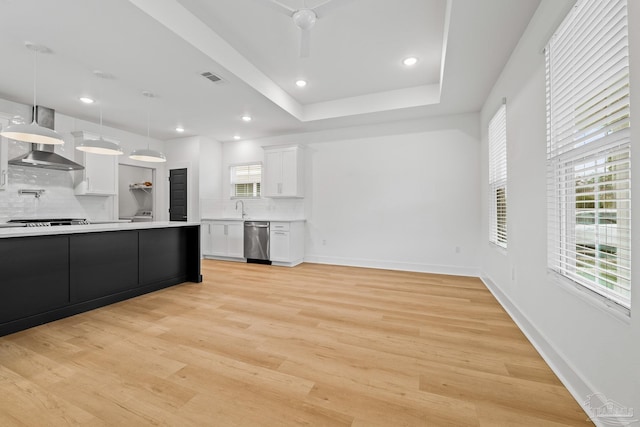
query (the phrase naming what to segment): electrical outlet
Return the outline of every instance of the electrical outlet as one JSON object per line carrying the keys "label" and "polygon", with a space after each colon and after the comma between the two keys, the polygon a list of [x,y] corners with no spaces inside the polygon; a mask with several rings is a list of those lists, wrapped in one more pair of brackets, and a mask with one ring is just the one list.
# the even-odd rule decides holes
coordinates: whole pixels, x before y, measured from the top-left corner
{"label": "electrical outlet", "polygon": [[455,253],[459,254],[461,252],[461,248],[458,246],[456,246],[455,249]]}
{"label": "electrical outlet", "polygon": [[325,246],[326,246],[326,240],[323,239],[322,241],[322,245]]}

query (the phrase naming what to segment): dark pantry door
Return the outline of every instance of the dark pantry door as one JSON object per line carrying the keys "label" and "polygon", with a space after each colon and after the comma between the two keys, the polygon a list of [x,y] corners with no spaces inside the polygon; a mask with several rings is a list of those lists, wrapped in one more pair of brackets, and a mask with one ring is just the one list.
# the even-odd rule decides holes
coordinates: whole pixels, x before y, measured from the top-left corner
{"label": "dark pantry door", "polygon": [[171,169],[169,178],[170,182],[170,203],[169,207],[170,221],[187,221],[187,168],[181,169]]}

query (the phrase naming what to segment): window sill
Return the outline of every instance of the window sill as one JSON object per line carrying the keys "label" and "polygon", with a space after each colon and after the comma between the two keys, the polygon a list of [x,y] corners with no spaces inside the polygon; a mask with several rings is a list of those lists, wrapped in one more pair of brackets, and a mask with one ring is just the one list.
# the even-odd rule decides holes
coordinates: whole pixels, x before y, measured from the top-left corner
{"label": "window sill", "polygon": [[548,278],[559,286],[559,288],[568,293],[579,298],[590,305],[602,311],[627,325],[631,325],[631,316],[630,309],[625,308],[589,289],[551,270],[547,270],[547,274]]}
{"label": "window sill", "polygon": [[489,244],[490,247],[494,250],[502,255],[507,256],[508,253],[507,248],[504,247],[490,241]]}

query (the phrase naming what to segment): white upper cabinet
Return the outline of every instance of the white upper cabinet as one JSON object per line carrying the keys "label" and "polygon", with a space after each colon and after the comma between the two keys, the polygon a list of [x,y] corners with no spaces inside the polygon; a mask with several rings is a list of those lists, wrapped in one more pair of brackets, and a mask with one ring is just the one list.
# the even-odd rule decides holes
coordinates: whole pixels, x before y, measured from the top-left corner
{"label": "white upper cabinet", "polygon": [[0,137],[0,191],[6,190],[8,183],[8,163],[7,142],[4,138]]}
{"label": "white upper cabinet", "polygon": [[[8,183],[8,141],[5,137],[0,137],[0,191],[6,190]],[[0,129],[2,129],[7,126],[8,126],[9,122],[6,118],[0,117]]]}
{"label": "white upper cabinet", "polygon": [[[76,172],[75,183],[75,191],[76,195],[99,195],[108,196],[117,195],[117,190],[118,186],[117,179],[117,156],[86,153],[75,149],[75,161],[85,167],[84,170]],[[99,139],[98,135],[82,131],[72,132],[77,145],[82,139]]]}
{"label": "white upper cabinet", "polygon": [[264,147],[265,154],[263,188],[262,193],[264,197],[300,198],[304,196],[304,168],[303,149],[298,146],[288,146],[286,147]]}

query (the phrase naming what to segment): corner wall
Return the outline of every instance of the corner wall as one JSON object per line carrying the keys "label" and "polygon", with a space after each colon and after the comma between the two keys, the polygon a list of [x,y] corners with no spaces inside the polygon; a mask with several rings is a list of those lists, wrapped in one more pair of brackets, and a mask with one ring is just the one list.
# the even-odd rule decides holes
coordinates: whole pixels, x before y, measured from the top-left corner
{"label": "corner wall", "polygon": [[[477,113],[379,125],[269,138],[254,141],[230,142],[223,145],[223,170],[228,170],[229,164],[263,160],[262,146],[300,144],[305,147],[305,199],[282,200],[274,199],[247,205],[249,216],[262,214],[268,217],[285,212],[303,213],[306,220],[306,240],[305,261],[311,262],[465,275],[479,275],[478,237],[480,200],[478,179],[479,171],[479,138]],[[228,176],[223,176],[223,194],[228,197]]]}
{"label": "corner wall", "polygon": [[[577,400],[590,415],[593,408],[587,403],[590,395],[597,393],[625,408],[634,408],[640,413],[640,325],[636,311],[640,310],[639,266],[640,242],[637,231],[632,245],[633,263],[632,318],[621,315],[547,271],[546,210],[546,137],[545,62],[542,50],[573,1],[543,0],[540,6],[485,103],[481,113],[482,148],[481,155],[482,208],[481,213],[481,268],[484,281],[524,331]],[[508,216],[508,251],[501,250],[488,243],[488,169],[487,126],[503,97],[507,98]],[[632,117],[638,115],[640,79],[640,34],[640,4],[631,0],[629,4],[632,68]],[[632,174],[632,189],[640,188],[639,174]],[[632,158],[638,160],[640,155],[638,144],[634,144]],[[640,194],[634,191],[634,207],[640,207]],[[640,227],[638,215],[634,214],[632,228]],[[639,126],[632,133],[632,140],[637,139]]]}

